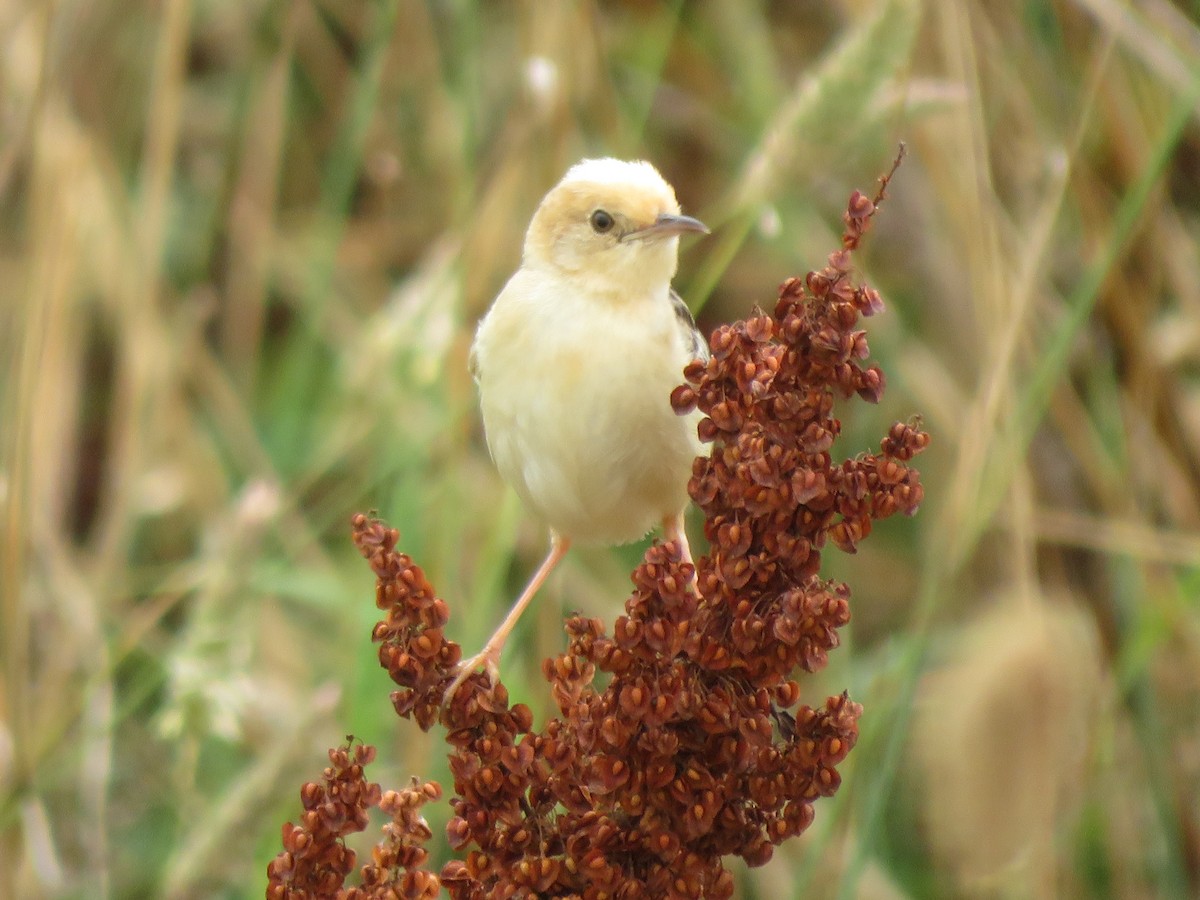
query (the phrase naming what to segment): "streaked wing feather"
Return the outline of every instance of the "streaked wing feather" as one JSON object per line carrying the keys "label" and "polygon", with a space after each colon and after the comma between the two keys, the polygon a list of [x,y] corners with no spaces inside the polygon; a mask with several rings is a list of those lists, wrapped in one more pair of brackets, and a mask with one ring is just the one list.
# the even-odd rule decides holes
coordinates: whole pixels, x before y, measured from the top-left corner
{"label": "streaked wing feather", "polygon": [[698,328],[687,304],[673,287],[668,292],[676,315],[685,346],[693,359],[708,360],[710,356],[708,343]]}
{"label": "streaked wing feather", "polygon": [[468,359],[468,371],[477,385],[480,383],[480,373],[477,348],[475,343],[473,342],[469,350]]}

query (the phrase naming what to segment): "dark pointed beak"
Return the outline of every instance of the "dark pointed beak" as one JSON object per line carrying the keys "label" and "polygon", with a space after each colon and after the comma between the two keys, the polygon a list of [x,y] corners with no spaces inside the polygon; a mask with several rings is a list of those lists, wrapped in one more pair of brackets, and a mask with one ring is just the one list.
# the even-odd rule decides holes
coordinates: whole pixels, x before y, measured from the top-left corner
{"label": "dark pointed beak", "polygon": [[626,234],[624,239],[640,239],[666,237],[688,233],[709,234],[709,228],[696,218],[683,215],[662,214],[657,217],[654,223]]}

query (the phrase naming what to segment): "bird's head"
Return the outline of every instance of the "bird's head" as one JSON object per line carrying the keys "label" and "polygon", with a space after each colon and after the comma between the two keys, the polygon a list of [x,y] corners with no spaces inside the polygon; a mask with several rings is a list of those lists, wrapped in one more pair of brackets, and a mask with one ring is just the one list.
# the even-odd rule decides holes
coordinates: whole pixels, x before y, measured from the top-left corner
{"label": "bird's head", "polygon": [[582,161],[571,168],[542,201],[529,227],[524,248],[524,264],[548,268],[571,278],[586,278],[593,290],[607,288],[617,296],[665,287],[676,272],[679,234],[709,232],[699,220],[682,215],[674,191],[650,163],[606,158]]}

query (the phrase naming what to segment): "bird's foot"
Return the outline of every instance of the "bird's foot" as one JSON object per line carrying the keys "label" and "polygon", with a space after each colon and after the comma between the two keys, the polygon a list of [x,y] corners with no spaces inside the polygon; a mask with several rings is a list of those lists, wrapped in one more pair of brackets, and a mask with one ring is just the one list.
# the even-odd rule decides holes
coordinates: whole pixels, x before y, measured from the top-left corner
{"label": "bird's foot", "polygon": [[457,674],[444,693],[442,702],[445,707],[451,702],[455,693],[478,668],[482,665],[486,674],[493,685],[499,684],[499,669],[500,647],[494,647],[488,644],[480,652],[473,656],[460,661]]}

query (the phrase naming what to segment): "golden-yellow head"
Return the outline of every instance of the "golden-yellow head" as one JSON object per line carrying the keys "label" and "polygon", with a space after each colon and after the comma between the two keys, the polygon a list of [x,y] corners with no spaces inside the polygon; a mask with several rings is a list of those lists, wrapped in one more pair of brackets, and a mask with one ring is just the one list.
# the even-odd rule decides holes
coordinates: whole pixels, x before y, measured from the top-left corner
{"label": "golden-yellow head", "polygon": [[574,165],[545,197],[534,215],[526,236],[523,265],[550,269],[565,277],[586,279],[591,290],[606,289],[618,294],[663,288],[676,273],[678,236],[685,232],[707,233],[708,229],[698,220],[681,214],[673,189],[649,162],[607,158],[586,160]]}

